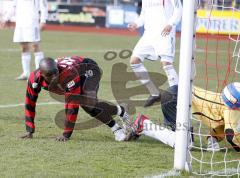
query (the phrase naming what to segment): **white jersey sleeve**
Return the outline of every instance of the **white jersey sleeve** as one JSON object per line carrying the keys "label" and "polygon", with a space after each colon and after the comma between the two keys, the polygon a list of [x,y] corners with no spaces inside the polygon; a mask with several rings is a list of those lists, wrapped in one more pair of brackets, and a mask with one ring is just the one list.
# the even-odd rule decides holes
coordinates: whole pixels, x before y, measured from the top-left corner
{"label": "white jersey sleeve", "polygon": [[[136,23],[138,27],[144,25],[145,31],[144,33],[149,35],[149,36],[158,34],[159,35],[166,26],[166,25],[170,25],[175,26],[181,20],[182,12],[182,5],[180,0],[142,0],[142,8],[141,13],[139,17],[135,22]],[[174,29],[173,32],[175,31]]]}
{"label": "white jersey sleeve", "polygon": [[8,10],[4,11],[3,20],[2,18],[3,22],[4,22],[12,20],[12,19],[15,15],[16,1],[17,0],[13,0],[11,4],[12,5],[10,5]]}
{"label": "white jersey sleeve", "polygon": [[40,5],[39,3],[40,9],[40,14],[41,12],[40,21],[42,23],[46,23],[46,22],[48,15],[48,7],[47,0],[40,0]]}
{"label": "white jersey sleeve", "polygon": [[182,5],[180,0],[171,0],[171,2],[173,6],[174,9],[173,12],[172,16],[169,21],[169,25],[175,26],[176,25],[180,22],[182,15]]}
{"label": "white jersey sleeve", "polygon": [[145,9],[143,5],[142,6],[142,7],[140,15],[135,21],[134,23],[136,23],[137,27],[140,27],[144,25],[144,23]]}

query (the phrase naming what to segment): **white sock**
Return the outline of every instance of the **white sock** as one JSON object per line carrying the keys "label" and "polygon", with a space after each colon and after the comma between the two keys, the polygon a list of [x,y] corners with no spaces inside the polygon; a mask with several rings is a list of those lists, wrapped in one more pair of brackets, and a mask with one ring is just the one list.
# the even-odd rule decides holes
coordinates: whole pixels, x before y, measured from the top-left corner
{"label": "white sock", "polygon": [[149,92],[152,96],[158,96],[160,93],[158,89],[152,81],[151,81],[147,70],[142,63],[138,63],[140,64],[131,64],[131,67],[137,77],[143,85],[145,85]]}
{"label": "white sock", "polygon": [[115,130],[119,129],[120,126],[116,123],[115,124],[113,127],[111,127],[112,132],[117,131]]}
{"label": "white sock", "polygon": [[122,109],[120,105],[117,105],[117,114],[119,117],[122,112]]}
{"label": "white sock", "polygon": [[143,124],[143,130],[142,134],[143,134],[149,137],[156,139],[169,146],[174,147],[175,143],[175,132],[159,125],[154,124],[154,123],[149,120],[145,120]]}
{"label": "white sock", "polygon": [[44,57],[44,53],[42,52],[36,52],[35,54],[34,52],[35,60],[35,66],[37,70],[39,68],[39,64],[40,62]]}
{"label": "white sock", "polygon": [[176,85],[178,85],[178,75],[173,66],[174,65],[167,65],[163,67],[164,70],[167,76],[169,84],[170,87]]}
{"label": "white sock", "polygon": [[21,59],[22,63],[23,73],[24,75],[29,76],[30,72],[30,68],[31,54],[30,52],[24,52],[23,54],[22,52]]}

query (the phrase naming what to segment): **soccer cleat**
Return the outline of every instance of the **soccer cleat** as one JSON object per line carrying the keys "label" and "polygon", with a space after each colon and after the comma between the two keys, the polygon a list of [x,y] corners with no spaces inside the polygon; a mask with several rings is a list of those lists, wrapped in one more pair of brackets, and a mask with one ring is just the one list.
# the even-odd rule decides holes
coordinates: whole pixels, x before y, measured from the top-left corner
{"label": "soccer cleat", "polygon": [[137,118],[135,120],[132,125],[132,128],[134,128],[136,134],[139,135],[140,135],[143,130],[143,126],[145,126],[143,124],[145,120],[149,120],[149,118],[141,114],[138,114]]}
{"label": "soccer cleat", "polygon": [[14,79],[16,80],[27,80],[28,79],[28,75],[27,75],[23,73],[24,74],[22,74],[19,76]]}
{"label": "soccer cleat", "polygon": [[143,115],[139,114],[138,114],[137,118],[136,118],[131,127],[131,130],[127,135],[125,140],[128,141],[134,139],[138,139],[141,134],[141,133],[143,130],[144,122],[145,120],[149,120],[149,118]]}
{"label": "soccer cleat", "polygon": [[117,128],[117,129],[113,131],[115,138],[116,141],[124,141],[126,139],[126,135],[125,134],[124,129],[123,129],[120,127]]}
{"label": "soccer cleat", "polygon": [[214,137],[209,137],[208,140],[208,144],[207,151],[212,151],[213,152],[220,151],[220,147],[218,143],[216,138]]}
{"label": "soccer cleat", "polygon": [[144,105],[144,107],[148,107],[151,106],[156,102],[160,101],[161,97],[160,93],[158,96],[154,96],[150,95],[146,101]]}

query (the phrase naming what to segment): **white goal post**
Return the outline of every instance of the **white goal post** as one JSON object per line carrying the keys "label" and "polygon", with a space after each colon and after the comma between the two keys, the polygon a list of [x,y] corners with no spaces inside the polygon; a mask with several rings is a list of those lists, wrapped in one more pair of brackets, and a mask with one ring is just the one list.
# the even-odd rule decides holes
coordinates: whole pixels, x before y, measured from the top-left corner
{"label": "white goal post", "polygon": [[[225,107],[221,97],[221,93],[224,87],[230,83],[236,82],[240,81],[240,1],[220,0],[207,0],[203,1],[197,0],[183,1],[183,9],[180,48],[179,75],[179,79],[177,108],[176,131],[174,159],[174,169],[177,170],[190,172],[195,175],[202,176],[230,177],[232,176],[240,178],[240,158],[239,153],[240,119],[235,121],[233,116],[237,117],[237,113],[231,114],[230,110]],[[192,99],[194,108],[198,110],[193,113],[191,111]],[[194,142],[189,145],[191,135],[194,135]],[[226,133],[229,130],[235,130],[230,134]],[[196,76],[195,73],[195,65],[196,67]],[[194,93],[191,92],[193,87]],[[233,137],[235,141],[233,144]]]}
{"label": "white goal post", "polygon": [[[182,24],[181,33],[180,58],[179,69],[179,79],[178,94],[177,115],[176,141],[175,145],[174,164],[174,169],[184,170],[189,168],[185,167],[187,160],[188,149],[187,149],[189,137],[188,131],[190,128],[189,120],[191,113],[190,114],[191,104],[190,102],[191,98],[191,91],[192,79],[191,75],[192,71],[192,61],[194,60],[193,53],[195,25],[195,14],[194,16],[195,10],[195,0],[188,1],[184,1],[183,5]],[[188,128],[185,127],[188,126]]]}

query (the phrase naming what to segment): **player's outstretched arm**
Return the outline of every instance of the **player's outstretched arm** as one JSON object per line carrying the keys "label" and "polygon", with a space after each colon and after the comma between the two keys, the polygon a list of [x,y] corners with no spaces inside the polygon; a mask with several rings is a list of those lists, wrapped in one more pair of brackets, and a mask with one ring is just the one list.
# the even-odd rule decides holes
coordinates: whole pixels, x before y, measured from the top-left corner
{"label": "player's outstretched arm", "polygon": [[36,83],[35,79],[37,78],[36,70],[35,72],[32,72],[29,77],[26,91],[25,106],[25,123],[27,134],[26,134],[21,138],[32,138],[32,136],[35,131],[35,126],[34,121],[35,115],[36,101],[37,103],[38,94],[41,90],[41,88],[40,84]]}
{"label": "player's outstretched arm", "polygon": [[[57,137],[56,140],[57,141],[61,142],[65,142],[69,140],[73,132],[76,120],[77,120],[77,116],[79,108],[79,104],[74,100],[74,96],[71,100],[71,93],[65,93],[66,104],[65,105],[65,111],[66,115],[62,117],[66,118],[65,119],[64,124],[64,130],[63,134]],[[73,92],[72,94],[76,93],[80,93],[80,89],[78,86]]]}

